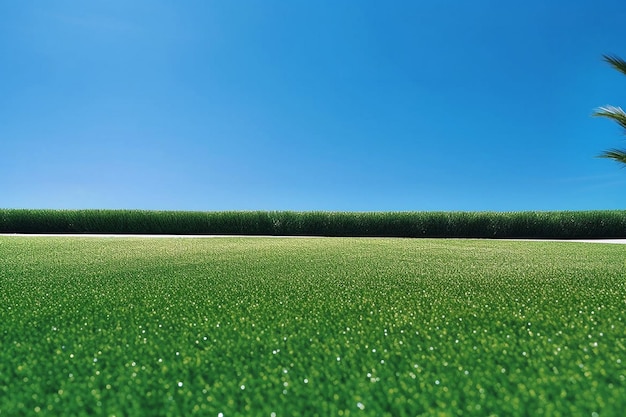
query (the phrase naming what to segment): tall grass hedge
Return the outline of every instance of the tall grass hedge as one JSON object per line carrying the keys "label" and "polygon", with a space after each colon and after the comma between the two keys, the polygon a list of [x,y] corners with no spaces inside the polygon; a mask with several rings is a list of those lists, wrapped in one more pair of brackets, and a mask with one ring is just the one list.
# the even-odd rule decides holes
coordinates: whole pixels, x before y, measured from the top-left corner
{"label": "tall grass hedge", "polygon": [[155,234],[275,235],[290,236],[402,237],[493,238],[559,238],[563,239],[588,238],[626,238],[626,211],[563,211],[543,212],[537,211],[515,212],[344,212],[242,211],[204,212],[178,211],[114,210],[62,210],[0,209],[0,233],[38,233]]}

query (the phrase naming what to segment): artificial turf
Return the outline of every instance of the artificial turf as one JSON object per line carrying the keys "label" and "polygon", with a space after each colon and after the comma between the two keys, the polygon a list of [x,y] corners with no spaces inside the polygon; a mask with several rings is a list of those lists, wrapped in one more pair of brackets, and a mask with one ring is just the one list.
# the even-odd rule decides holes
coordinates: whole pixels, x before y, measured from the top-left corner
{"label": "artificial turf", "polygon": [[485,415],[621,415],[626,405],[626,250],[621,245],[508,241],[329,238],[229,238],[179,239],[38,237],[0,237],[0,416],[36,415],[157,416],[199,415],[224,416],[361,415],[366,416]]}

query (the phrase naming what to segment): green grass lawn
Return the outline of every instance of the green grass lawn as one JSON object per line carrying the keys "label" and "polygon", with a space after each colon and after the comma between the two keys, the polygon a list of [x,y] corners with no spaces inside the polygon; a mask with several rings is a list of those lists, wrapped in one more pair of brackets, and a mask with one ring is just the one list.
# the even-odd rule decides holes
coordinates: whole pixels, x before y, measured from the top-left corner
{"label": "green grass lawn", "polygon": [[47,415],[133,416],[138,415],[264,416],[329,415],[359,416],[474,415],[617,416],[626,410],[626,246],[601,244],[503,241],[324,238],[242,238],[174,239],[34,237],[0,237],[0,416]]}

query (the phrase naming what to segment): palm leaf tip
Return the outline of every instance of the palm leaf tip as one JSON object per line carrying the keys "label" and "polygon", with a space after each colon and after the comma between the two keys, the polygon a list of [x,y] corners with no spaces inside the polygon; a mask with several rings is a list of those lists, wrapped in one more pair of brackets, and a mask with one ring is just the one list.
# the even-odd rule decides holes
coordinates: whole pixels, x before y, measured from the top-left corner
{"label": "palm leaf tip", "polygon": [[598,157],[601,158],[611,159],[621,163],[626,164],[626,150],[620,149],[610,149],[601,153]]}
{"label": "palm leaf tip", "polygon": [[615,121],[623,128],[626,129],[626,112],[620,107],[608,105],[601,107],[597,108],[593,114],[593,116],[606,117]]}
{"label": "palm leaf tip", "polygon": [[603,57],[604,61],[610,64],[613,68],[622,73],[626,75],[626,61],[619,57],[614,55],[603,55]]}

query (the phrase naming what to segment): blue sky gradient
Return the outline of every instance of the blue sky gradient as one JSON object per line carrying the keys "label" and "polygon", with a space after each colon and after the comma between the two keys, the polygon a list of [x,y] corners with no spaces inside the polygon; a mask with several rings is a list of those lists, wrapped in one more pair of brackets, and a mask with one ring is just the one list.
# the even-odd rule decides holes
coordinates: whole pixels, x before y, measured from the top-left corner
{"label": "blue sky gradient", "polygon": [[181,210],[500,211],[626,209],[626,171],[613,161],[595,158],[603,149],[626,146],[622,132],[611,121],[590,117],[596,107],[609,104],[626,106],[626,78],[602,62],[602,54],[626,55],[626,4],[623,0],[502,2],[485,0],[397,1],[158,1],[21,1],[0,2],[0,208],[107,208]]}

